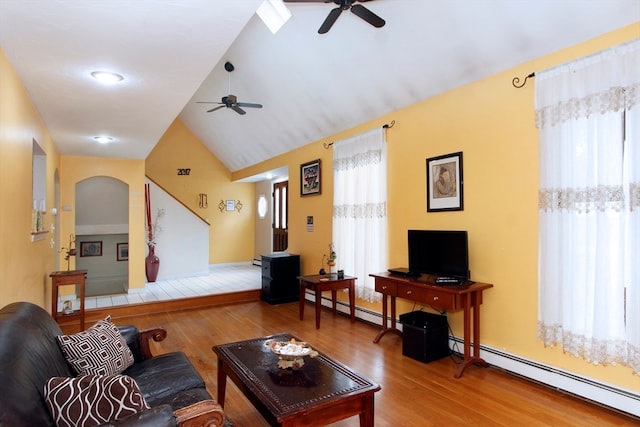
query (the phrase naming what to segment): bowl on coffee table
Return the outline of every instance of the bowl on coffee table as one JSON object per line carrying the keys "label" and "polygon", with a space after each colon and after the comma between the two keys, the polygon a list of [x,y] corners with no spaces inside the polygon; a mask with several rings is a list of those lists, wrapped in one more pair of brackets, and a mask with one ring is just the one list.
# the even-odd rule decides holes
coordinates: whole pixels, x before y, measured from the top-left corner
{"label": "bowl on coffee table", "polygon": [[288,341],[267,340],[265,344],[269,347],[272,352],[278,355],[279,359],[277,365],[280,369],[291,369],[296,370],[302,368],[304,365],[304,357],[315,357],[319,354],[306,343],[292,339]]}

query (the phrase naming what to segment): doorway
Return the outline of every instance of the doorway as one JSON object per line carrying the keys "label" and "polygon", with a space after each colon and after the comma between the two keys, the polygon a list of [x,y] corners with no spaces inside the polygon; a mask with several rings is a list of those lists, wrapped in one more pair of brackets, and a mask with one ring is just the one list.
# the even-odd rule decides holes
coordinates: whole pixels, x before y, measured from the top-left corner
{"label": "doorway", "polygon": [[78,182],[76,188],[75,232],[77,253],[76,262],[76,269],[87,270],[86,291],[86,296],[107,295],[127,293],[129,272],[128,259],[128,250],[129,216],[129,185],[113,177],[97,176]]}
{"label": "doorway", "polygon": [[286,251],[288,244],[288,181],[281,181],[283,182],[274,183],[273,190],[273,222],[272,228],[273,236],[272,240],[273,244],[273,251],[276,252]]}

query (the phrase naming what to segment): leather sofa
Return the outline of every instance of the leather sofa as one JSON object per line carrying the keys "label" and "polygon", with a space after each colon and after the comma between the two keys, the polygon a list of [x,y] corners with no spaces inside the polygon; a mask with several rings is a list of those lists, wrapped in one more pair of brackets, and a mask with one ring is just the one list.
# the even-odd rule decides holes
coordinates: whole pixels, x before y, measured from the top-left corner
{"label": "leather sofa", "polygon": [[[5,306],[0,312],[0,400],[0,425],[13,427],[54,426],[55,422],[48,409],[44,394],[45,383],[52,377],[74,377],[75,373],[65,358],[55,337],[63,333],[55,321],[42,307],[26,302],[17,302]],[[166,337],[166,331],[162,328],[140,331],[134,326],[117,326],[134,356],[134,364],[121,373],[134,379],[150,408],[105,425],[122,426],[204,426],[211,427],[224,425],[224,412],[208,393],[203,380],[183,352],[176,352],[153,356],[150,350],[149,340],[160,341]]]}

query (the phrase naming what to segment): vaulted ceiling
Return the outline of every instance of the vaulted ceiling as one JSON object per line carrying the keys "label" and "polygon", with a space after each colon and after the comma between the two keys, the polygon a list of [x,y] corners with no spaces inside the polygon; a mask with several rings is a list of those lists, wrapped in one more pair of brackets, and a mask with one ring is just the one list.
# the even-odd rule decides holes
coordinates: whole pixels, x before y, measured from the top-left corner
{"label": "vaulted ceiling", "polygon": [[[326,35],[316,32],[335,3],[285,3],[293,17],[274,35],[254,13],[263,0],[172,0],[102,1],[0,0],[0,45],[25,86],[61,153],[71,155],[144,159],[170,125],[178,116],[232,172],[468,83],[640,20],[640,2],[633,0],[374,0],[362,4],[386,21],[385,27],[375,28],[346,10]],[[235,94],[240,102],[261,103],[263,108],[246,108],[245,116],[227,108],[208,113],[216,104],[201,104],[197,101],[219,102],[226,95]],[[101,86],[89,77],[92,70],[116,71],[126,77],[121,83]],[[97,144],[91,137],[104,134],[114,137],[110,144]],[[231,73],[223,67],[228,60],[236,67]]]}

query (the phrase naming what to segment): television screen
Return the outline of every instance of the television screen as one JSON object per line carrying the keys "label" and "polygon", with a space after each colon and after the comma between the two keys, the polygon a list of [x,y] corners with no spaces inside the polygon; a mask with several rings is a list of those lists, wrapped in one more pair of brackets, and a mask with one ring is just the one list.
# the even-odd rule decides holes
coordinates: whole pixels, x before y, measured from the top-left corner
{"label": "television screen", "polygon": [[467,231],[425,230],[408,230],[408,247],[409,271],[414,274],[429,274],[440,276],[460,278],[468,280],[470,277],[468,255],[468,240]]}

